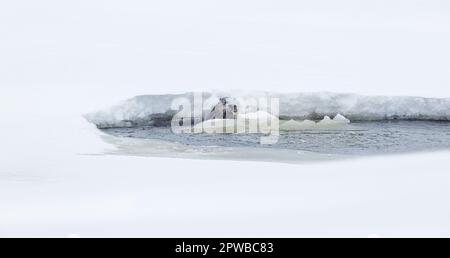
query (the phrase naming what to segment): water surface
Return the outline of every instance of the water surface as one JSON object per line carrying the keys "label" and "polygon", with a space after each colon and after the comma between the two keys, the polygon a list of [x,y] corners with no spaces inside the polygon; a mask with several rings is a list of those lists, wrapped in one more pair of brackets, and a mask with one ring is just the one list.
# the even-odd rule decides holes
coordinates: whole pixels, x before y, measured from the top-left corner
{"label": "water surface", "polygon": [[217,149],[221,147],[229,149],[243,147],[252,149],[256,148],[304,151],[322,154],[345,155],[365,155],[427,151],[450,149],[450,122],[412,121],[383,121],[381,122],[368,122],[354,123],[336,128],[281,132],[278,143],[270,145],[263,145],[259,144],[261,135],[257,134],[174,134],[169,127],[159,127],[145,126],[129,128],[119,128],[103,129],[105,133],[120,137],[157,140],[180,144],[193,149],[213,147]]}

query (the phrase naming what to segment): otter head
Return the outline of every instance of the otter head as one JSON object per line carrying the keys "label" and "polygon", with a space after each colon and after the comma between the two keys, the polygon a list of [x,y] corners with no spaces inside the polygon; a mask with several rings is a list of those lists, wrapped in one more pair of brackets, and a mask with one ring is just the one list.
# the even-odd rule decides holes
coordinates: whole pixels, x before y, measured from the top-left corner
{"label": "otter head", "polygon": [[206,120],[213,119],[235,119],[237,115],[238,110],[238,106],[235,100],[231,98],[227,97],[223,97],[219,99],[219,103],[214,106],[210,113],[206,115]]}

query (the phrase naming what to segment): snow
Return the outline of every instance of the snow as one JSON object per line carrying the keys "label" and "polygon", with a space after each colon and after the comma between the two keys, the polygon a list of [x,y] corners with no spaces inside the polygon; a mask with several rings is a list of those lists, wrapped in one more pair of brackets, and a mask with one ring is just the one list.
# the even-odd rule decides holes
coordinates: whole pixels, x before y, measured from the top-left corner
{"label": "snow", "polygon": [[[0,216],[0,236],[67,236],[75,234],[81,236],[267,236],[351,236],[364,237],[375,234],[381,236],[450,236],[448,199],[450,176],[445,166],[449,153],[439,153],[393,157],[379,157],[370,159],[318,164],[292,165],[271,163],[185,160],[176,159],[81,155],[73,153],[63,153],[46,149],[47,159],[27,157],[26,162],[12,158],[13,165],[2,163],[0,186],[0,198],[2,205]],[[76,141],[87,140],[80,136]],[[46,140],[56,139],[47,135]]]}
{"label": "snow", "polygon": [[[0,236],[130,236],[207,237],[246,236],[250,237],[323,236],[450,236],[448,196],[450,196],[450,175],[447,168],[448,152],[386,156],[338,161],[291,164],[276,163],[119,156],[101,154],[115,149],[101,139],[102,135],[94,126],[83,119],[80,112],[76,112],[71,108],[81,106],[68,102],[57,110],[45,101],[49,106],[42,105],[40,110],[30,110],[18,104],[9,115],[5,113],[1,122],[2,127],[0,157]],[[26,101],[27,105],[37,105],[41,100],[15,95],[16,100]],[[28,114],[26,119],[22,119],[21,112]]]}
{"label": "snow", "polygon": [[[207,92],[202,94],[206,101],[200,110],[208,110],[218,102],[210,101],[220,96],[231,96],[246,99],[255,97],[280,98],[280,116],[302,119],[323,119],[325,115],[333,117],[339,114],[352,121],[383,120],[403,119],[408,120],[439,120],[450,121],[450,98],[444,98],[438,99],[400,96],[396,97],[384,96],[364,96],[353,94],[327,93],[295,93],[287,94],[255,92],[246,93],[232,92]],[[87,119],[101,127],[117,126],[115,127],[127,126],[126,121],[132,121],[151,120],[150,116],[153,114],[173,112],[172,101],[179,98],[184,98],[194,103],[193,99],[194,93],[171,95],[149,95],[132,98],[120,104],[104,110],[92,113],[86,115]],[[252,110],[257,111],[256,105]]]}
{"label": "snow", "polygon": [[309,120],[298,121],[291,119],[288,121],[282,122],[280,126],[280,130],[285,131],[309,130],[322,129],[330,129],[330,128],[334,129],[339,128],[348,124],[350,124],[350,120],[339,114],[338,114],[332,119],[326,115],[321,121],[316,122]]}
{"label": "snow", "polygon": [[281,124],[280,129],[284,131],[292,131],[304,129],[309,129],[313,128],[318,124],[315,122],[310,120],[298,121],[292,119]]}
{"label": "snow", "polygon": [[341,123],[346,124],[350,123],[350,120],[340,114],[337,114],[333,119],[334,122],[338,122]]}
{"label": "snow", "polygon": [[0,4],[0,31],[4,36],[0,53],[0,78],[2,86],[27,87],[35,91],[51,85],[54,90],[63,87],[88,87],[91,91],[104,90],[99,95],[122,94],[122,99],[142,94],[173,93],[193,90],[200,91],[214,89],[240,89],[291,92],[316,91],[347,92],[371,95],[406,95],[432,97],[450,97],[450,79],[448,75],[450,55],[450,6],[446,1],[438,0],[421,1],[415,0],[369,1],[362,3],[352,0],[345,0],[341,3],[331,0],[309,1],[288,0],[275,4],[273,0],[225,1],[193,0],[192,4],[183,0],[157,1],[134,0],[130,2],[118,1],[84,0],[56,5],[54,0],[23,0],[19,2],[3,0]]}
{"label": "snow", "polygon": [[[278,119],[277,117],[267,112],[259,110],[260,111],[240,114],[234,119],[211,119],[200,122],[194,125],[193,128],[184,128],[187,132],[204,133],[234,133],[257,132],[262,133],[266,132],[269,133],[273,129],[278,131],[278,124],[275,124]],[[180,127],[180,130],[183,130],[183,127]]]}
{"label": "snow", "polygon": [[278,119],[277,117],[268,112],[260,110],[257,110],[259,111],[240,114],[238,117],[238,118],[250,120],[255,120],[262,121],[262,120],[266,121],[270,121]]}
{"label": "snow", "polygon": [[[419,3],[407,0],[389,1],[389,9],[384,2],[370,1],[356,4],[352,1],[289,1],[279,4],[269,1],[115,1],[37,1],[25,0],[0,2],[0,81],[0,236],[116,236],[219,237],[358,236],[450,236],[450,175],[448,167],[449,152],[425,153],[299,164],[208,160],[108,155],[115,147],[102,140],[102,133],[81,116],[103,110],[88,117],[94,123],[115,123],[168,110],[172,97],[164,94],[219,89],[227,92],[235,89],[289,92],[351,92],[365,95],[326,93],[287,93],[281,112],[301,120],[312,114],[318,119],[339,113],[351,120],[390,118],[449,119],[450,14],[448,2],[433,0]],[[125,99],[144,94],[163,94],[136,98],[117,104]],[[389,97],[394,96],[421,96],[433,98]]]}

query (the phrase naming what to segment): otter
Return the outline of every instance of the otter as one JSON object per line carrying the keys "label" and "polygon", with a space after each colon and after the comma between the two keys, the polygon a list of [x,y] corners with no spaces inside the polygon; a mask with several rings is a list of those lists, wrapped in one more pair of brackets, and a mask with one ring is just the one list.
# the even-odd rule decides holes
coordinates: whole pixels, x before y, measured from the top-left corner
{"label": "otter", "polygon": [[227,97],[221,97],[219,103],[214,106],[210,112],[206,115],[205,120],[216,119],[236,119],[238,111],[238,107],[235,100],[231,98]]}

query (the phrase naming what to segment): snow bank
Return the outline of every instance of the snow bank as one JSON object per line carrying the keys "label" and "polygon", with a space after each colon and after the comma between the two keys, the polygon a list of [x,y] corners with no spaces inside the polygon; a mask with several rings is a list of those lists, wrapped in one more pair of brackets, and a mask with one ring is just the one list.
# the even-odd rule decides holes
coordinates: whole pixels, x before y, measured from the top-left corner
{"label": "snow bank", "polygon": [[[390,236],[450,236],[450,206],[446,205],[450,191],[450,175],[447,167],[449,152],[379,157],[333,162],[294,164],[143,157],[104,155],[104,148],[111,148],[99,136],[99,131],[76,114],[68,116],[73,108],[44,101],[48,108],[30,98],[28,105],[22,105],[24,96],[16,96],[13,100],[18,103],[13,112],[4,112],[0,123],[2,127],[0,155],[0,237],[34,237],[39,236],[58,237],[72,235],[84,237],[112,236],[177,237],[250,237],[267,236],[271,237],[334,236],[364,237],[369,235]],[[249,157],[254,152],[234,154]],[[86,107],[81,104],[73,109],[81,109]],[[300,156],[308,154],[292,152]]]}
{"label": "snow bank", "polygon": [[[264,97],[279,98],[280,104],[280,118],[284,120],[294,119],[299,120],[309,119],[314,120],[321,120],[326,116],[333,117],[339,114],[353,121],[388,120],[421,120],[450,121],[450,99],[410,97],[365,96],[353,94],[325,93],[298,93],[290,94],[264,93],[260,92],[247,94],[226,92],[211,92],[202,94],[204,100],[203,104],[192,101],[195,107],[207,112],[218,102],[219,98],[224,96],[247,99],[246,98]],[[194,93],[184,93],[186,94],[162,95],[147,95],[134,97],[108,109],[85,115],[87,119],[99,127],[127,127],[137,125],[145,125],[170,121],[171,117],[177,112],[172,106],[172,102],[178,98],[193,100]],[[246,112],[254,112],[258,111],[256,106],[250,106]]]}

